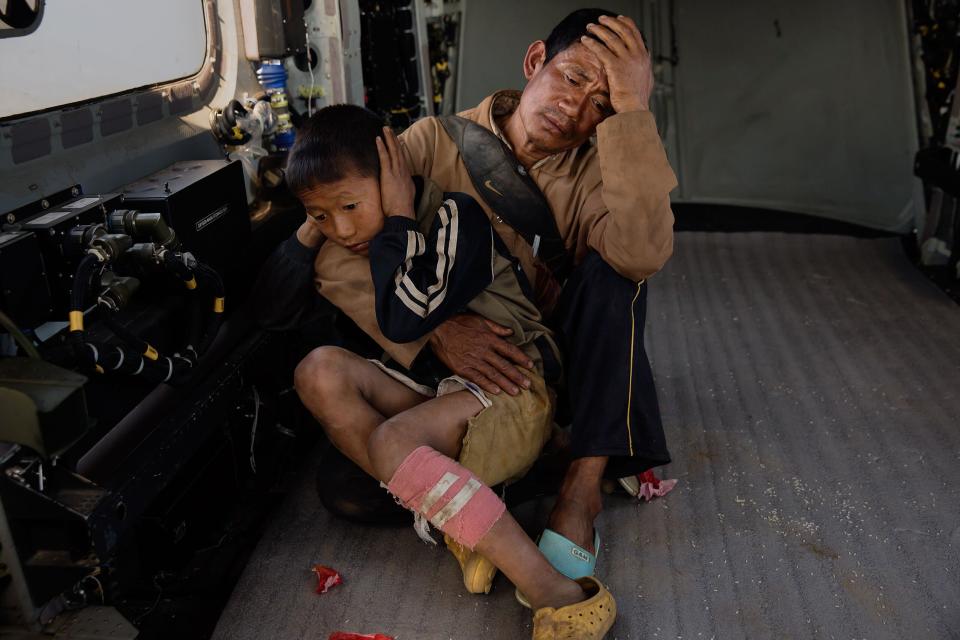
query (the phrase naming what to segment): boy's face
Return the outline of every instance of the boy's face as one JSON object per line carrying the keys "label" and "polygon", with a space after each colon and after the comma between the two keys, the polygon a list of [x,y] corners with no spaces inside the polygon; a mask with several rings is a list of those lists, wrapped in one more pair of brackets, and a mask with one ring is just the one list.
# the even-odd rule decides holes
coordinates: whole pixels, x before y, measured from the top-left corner
{"label": "boy's face", "polygon": [[350,174],[335,182],[317,185],[298,195],[306,210],[307,214],[317,222],[321,231],[328,240],[363,255],[367,255],[369,243],[382,228],[384,223],[384,215],[382,211],[379,181],[373,177],[364,177],[354,174]]}

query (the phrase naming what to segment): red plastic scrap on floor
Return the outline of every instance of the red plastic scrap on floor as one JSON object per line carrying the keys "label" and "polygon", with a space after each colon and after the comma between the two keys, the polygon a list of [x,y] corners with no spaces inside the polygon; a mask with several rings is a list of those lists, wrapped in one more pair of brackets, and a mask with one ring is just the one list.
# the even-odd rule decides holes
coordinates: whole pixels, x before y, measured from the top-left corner
{"label": "red plastic scrap on floor", "polygon": [[331,588],[343,582],[341,575],[335,570],[329,567],[321,565],[315,565],[311,570],[317,575],[318,581],[316,589],[316,593],[321,594],[325,593]]}
{"label": "red plastic scrap on floor", "polygon": [[328,640],[395,640],[391,637],[380,634],[363,635],[359,634],[342,632],[334,632],[329,638]]}
{"label": "red plastic scrap on floor", "polygon": [[640,483],[640,489],[638,493],[638,498],[642,498],[648,501],[655,497],[660,497],[664,496],[674,488],[678,481],[675,479],[662,480],[658,479],[651,468],[638,475],[638,479]]}

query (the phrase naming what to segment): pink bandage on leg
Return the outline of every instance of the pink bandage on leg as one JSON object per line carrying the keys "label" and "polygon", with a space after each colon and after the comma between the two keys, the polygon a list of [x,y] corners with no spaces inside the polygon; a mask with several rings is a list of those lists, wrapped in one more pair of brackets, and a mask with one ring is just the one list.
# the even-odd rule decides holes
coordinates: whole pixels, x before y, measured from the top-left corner
{"label": "pink bandage on leg", "polygon": [[426,446],[421,446],[412,452],[397,469],[387,486],[388,490],[410,509],[422,514],[435,526],[461,544],[472,550],[483,537],[499,519],[505,510],[505,505],[490,488],[482,484],[475,475],[449,458]]}

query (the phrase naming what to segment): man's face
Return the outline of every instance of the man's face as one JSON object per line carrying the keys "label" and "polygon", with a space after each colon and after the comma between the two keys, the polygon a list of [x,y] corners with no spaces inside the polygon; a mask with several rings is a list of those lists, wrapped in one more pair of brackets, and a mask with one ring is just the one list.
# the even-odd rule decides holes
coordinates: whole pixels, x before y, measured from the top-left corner
{"label": "man's face", "polygon": [[606,75],[598,58],[582,44],[577,43],[558,53],[548,63],[542,63],[546,51],[540,41],[531,46],[525,60],[525,74],[529,81],[523,92],[517,111],[529,140],[541,151],[550,154],[578,147],[593,135],[598,124],[613,112],[610,101]]}
{"label": "man's face", "polygon": [[320,230],[327,239],[358,254],[367,255],[370,240],[382,229],[384,222],[379,184],[376,178],[351,174],[338,181],[317,185],[298,195],[305,208],[308,215],[318,223]]}

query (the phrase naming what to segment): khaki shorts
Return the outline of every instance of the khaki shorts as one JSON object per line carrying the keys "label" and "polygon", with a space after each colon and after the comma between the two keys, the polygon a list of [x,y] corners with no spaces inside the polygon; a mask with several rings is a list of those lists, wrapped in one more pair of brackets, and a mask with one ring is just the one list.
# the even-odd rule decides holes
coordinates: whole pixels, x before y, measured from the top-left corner
{"label": "khaki shorts", "polygon": [[513,482],[523,477],[538,458],[542,449],[551,436],[555,403],[554,395],[540,375],[532,371],[524,371],[531,382],[530,388],[515,396],[504,393],[490,397],[474,384],[458,376],[452,376],[441,381],[436,390],[417,383],[405,375],[388,367],[376,360],[370,360],[391,377],[422,395],[433,397],[464,390],[475,395],[484,407],[478,414],[469,420],[458,461],[488,486]]}

